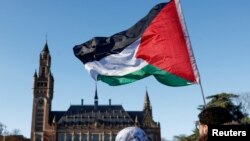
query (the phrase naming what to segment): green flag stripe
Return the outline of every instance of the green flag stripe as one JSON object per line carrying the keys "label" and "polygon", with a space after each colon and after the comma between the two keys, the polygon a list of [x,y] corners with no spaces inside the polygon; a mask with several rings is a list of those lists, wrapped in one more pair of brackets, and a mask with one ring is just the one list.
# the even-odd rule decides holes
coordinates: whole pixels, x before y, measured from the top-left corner
{"label": "green flag stripe", "polygon": [[112,86],[116,86],[131,83],[141,79],[149,76],[152,75],[161,83],[170,86],[184,86],[192,84],[192,83],[186,80],[175,75],[169,73],[156,67],[151,65],[148,65],[137,71],[127,74],[123,76],[113,76],[99,75],[97,76],[97,80],[100,80],[107,83]]}

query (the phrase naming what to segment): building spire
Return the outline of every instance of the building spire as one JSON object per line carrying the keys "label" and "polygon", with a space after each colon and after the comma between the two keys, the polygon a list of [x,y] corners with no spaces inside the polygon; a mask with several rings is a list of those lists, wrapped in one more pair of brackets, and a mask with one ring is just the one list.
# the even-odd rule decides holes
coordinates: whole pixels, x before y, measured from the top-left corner
{"label": "building spire", "polygon": [[46,40],[46,44],[47,42],[47,36],[48,38],[47,34],[47,32],[45,36]]}
{"label": "building spire", "polygon": [[40,58],[39,71],[39,76],[48,77],[48,75],[50,71],[51,59],[48,46],[47,42],[46,42],[40,54]]}
{"label": "building spire", "polygon": [[33,77],[37,78],[37,72],[36,69],[34,74]]}
{"label": "building spire", "polygon": [[43,52],[49,53],[48,43],[47,34],[46,32],[45,39],[45,43],[44,47],[42,51]]}
{"label": "building spire", "polygon": [[95,108],[97,108],[98,104],[98,98],[97,85],[97,81],[95,84],[95,95],[94,100]]}
{"label": "building spire", "polygon": [[148,95],[147,86],[146,88],[146,93],[144,99],[144,106],[143,110],[145,111],[146,110],[151,110],[151,105],[150,100]]}
{"label": "building spire", "polygon": [[98,100],[97,85],[97,83],[95,83],[95,95],[94,99],[97,100]]}
{"label": "building spire", "polygon": [[46,42],[42,51],[48,53],[49,53],[49,50],[47,40],[46,38]]}

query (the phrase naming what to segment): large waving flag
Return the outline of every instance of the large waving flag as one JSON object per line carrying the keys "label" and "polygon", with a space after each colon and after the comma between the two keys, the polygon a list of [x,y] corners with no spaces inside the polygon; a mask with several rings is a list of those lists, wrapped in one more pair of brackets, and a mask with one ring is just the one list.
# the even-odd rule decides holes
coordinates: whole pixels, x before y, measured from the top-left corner
{"label": "large waving flag", "polygon": [[171,86],[182,86],[199,83],[198,73],[192,51],[184,24],[179,6],[177,6],[177,1],[171,0],[170,2],[158,4],[152,8],[150,12],[133,26],[127,30],[115,34],[110,37],[96,37],[80,45],[76,45],[73,49],[75,56],[81,60],[84,64],[86,69],[95,81],[100,80],[114,86],[117,85],[127,84],[152,75],[160,82],[163,84]]}

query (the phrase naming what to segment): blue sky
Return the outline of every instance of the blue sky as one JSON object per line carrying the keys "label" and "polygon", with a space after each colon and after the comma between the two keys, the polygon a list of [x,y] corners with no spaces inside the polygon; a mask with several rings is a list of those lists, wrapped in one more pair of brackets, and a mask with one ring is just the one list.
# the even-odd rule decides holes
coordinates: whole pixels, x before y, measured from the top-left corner
{"label": "blue sky", "polygon": [[[156,4],[167,1],[159,0],[150,1],[136,0],[128,0],[124,1],[118,0],[101,1],[95,0],[76,0],[72,1],[64,0],[57,1],[45,0],[36,1],[30,0],[0,0],[0,122],[4,123],[10,130],[17,128],[27,137],[30,137],[32,102],[32,77],[35,71],[38,67],[39,54],[43,47],[46,41],[46,34],[52,58],[52,70],[55,80],[54,96],[52,110],[67,110],[70,104],[80,104],[82,97],[85,104],[93,104],[94,100],[95,83],[84,68],[82,64],[74,55],[72,49],[74,45],[82,43],[90,39],[95,36],[108,36],[126,29],[133,25],[140,19],[145,16],[152,7]],[[230,92],[238,94],[250,91],[249,83],[250,77],[249,73],[250,71],[250,39],[250,0],[235,1],[231,0],[211,0],[207,1],[187,0],[181,0],[182,9],[192,45],[201,77],[205,96],[223,92]],[[122,104],[126,110],[142,110],[145,91],[145,87],[147,87],[153,110],[154,120],[161,123],[161,136],[171,140],[174,135],[186,134],[190,134],[194,128],[194,123],[197,118],[198,111],[197,107],[203,103],[199,86],[195,85],[177,88],[165,86],[156,81],[153,77],[149,77],[128,85],[112,87],[102,82],[98,82],[99,99],[99,104],[108,104],[108,99],[112,99],[112,104]]]}

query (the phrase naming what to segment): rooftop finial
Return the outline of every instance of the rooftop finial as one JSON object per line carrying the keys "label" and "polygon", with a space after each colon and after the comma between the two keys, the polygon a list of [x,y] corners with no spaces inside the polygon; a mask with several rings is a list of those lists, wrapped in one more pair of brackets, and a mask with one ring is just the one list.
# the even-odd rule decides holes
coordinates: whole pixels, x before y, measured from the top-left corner
{"label": "rooftop finial", "polygon": [[97,83],[95,83],[95,95],[94,100],[95,108],[97,108],[98,104],[98,98],[97,87]]}
{"label": "rooftop finial", "polygon": [[95,100],[98,99],[97,86],[97,82],[95,82],[95,97],[94,98]]}
{"label": "rooftop finial", "polygon": [[48,38],[47,40],[48,36],[47,38],[47,32],[45,36],[46,42],[47,44],[47,42]]}
{"label": "rooftop finial", "polygon": [[146,85],[146,91],[145,100],[147,103],[151,103],[150,102],[148,94],[147,86]]}

